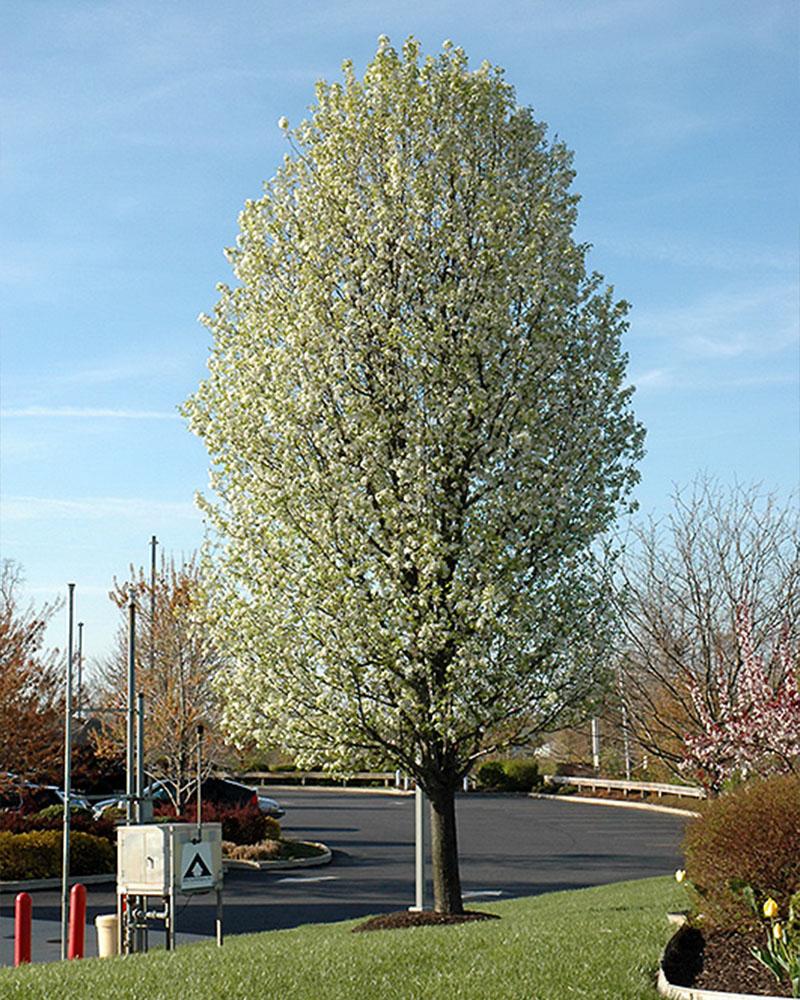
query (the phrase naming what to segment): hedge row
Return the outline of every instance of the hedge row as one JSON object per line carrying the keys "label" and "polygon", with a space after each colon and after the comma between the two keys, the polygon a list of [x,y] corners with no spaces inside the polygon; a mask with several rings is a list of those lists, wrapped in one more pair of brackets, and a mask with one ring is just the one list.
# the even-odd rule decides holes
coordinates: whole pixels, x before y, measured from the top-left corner
{"label": "hedge row", "polygon": [[[24,813],[12,810],[0,810],[0,831],[17,834],[48,830],[61,831],[63,824],[63,806],[51,806],[34,813]],[[104,816],[96,820],[90,811],[78,808],[72,808],[70,822],[72,831],[91,834],[106,839],[112,844],[116,844],[116,834],[114,822],[110,816]]]}
{"label": "hedge row", "polygon": [[[17,834],[0,831],[0,880],[9,881],[58,877],[62,870],[62,832],[54,830],[47,830]],[[78,876],[111,873],[115,870],[115,850],[107,839],[82,832],[73,832],[70,838],[70,873]]]}
{"label": "hedge row", "polygon": [[478,769],[476,775],[478,786],[483,789],[499,791],[527,792],[541,784],[542,780],[538,770],[538,764],[535,760],[520,758],[508,758],[510,759],[485,761]]}

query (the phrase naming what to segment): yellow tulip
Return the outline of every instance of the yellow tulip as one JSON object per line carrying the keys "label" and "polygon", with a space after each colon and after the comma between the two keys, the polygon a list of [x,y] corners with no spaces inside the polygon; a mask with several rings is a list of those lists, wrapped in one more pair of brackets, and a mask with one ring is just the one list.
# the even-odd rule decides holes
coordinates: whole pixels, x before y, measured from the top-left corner
{"label": "yellow tulip", "polygon": [[782,925],[777,921],[773,926],[773,935],[776,940],[781,940],[783,937],[783,930]]}
{"label": "yellow tulip", "polygon": [[679,883],[685,882],[686,877],[686,871],[682,869],[678,869],[675,873],[675,880]]}
{"label": "yellow tulip", "polygon": [[779,912],[779,907],[775,900],[771,896],[763,903],[763,913],[765,917],[772,919],[778,916]]}

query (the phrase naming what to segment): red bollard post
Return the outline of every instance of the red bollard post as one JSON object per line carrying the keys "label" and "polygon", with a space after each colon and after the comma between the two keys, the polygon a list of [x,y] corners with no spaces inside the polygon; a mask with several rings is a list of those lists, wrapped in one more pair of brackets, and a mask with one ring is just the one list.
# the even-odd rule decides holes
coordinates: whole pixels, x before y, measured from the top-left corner
{"label": "red bollard post", "polygon": [[32,912],[32,903],[31,896],[26,892],[21,892],[16,896],[15,905],[15,936],[14,965],[18,966],[31,962]]}
{"label": "red bollard post", "polygon": [[84,958],[84,953],[86,907],[86,887],[79,883],[72,887],[70,894],[69,927],[68,936],[68,959]]}

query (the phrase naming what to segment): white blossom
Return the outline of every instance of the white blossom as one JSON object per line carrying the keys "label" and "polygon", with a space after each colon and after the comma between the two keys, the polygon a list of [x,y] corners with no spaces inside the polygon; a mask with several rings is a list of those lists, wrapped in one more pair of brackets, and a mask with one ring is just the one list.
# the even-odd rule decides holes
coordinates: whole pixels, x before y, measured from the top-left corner
{"label": "white blossom", "polygon": [[312,115],[293,132],[298,150],[242,213],[233,263],[239,284],[223,290],[210,325],[215,335],[209,375],[185,406],[194,430],[204,438],[214,465],[215,502],[204,505],[219,538],[206,567],[218,601],[213,631],[231,658],[222,686],[230,729],[241,738],[281,743],[301,762],[341,769],[390,763],[417,775],[427,788],[450,788],[494,739],[509,739],[557,722],[592,692],[603,669],[609,626],[609,595],[588,551],[635,482],[642,434],[630,411],[621,341],[627,311],[584,267],[585,246],[572,239],[576,214],[571,155],[517,100],[497,70],[472,73],[460,48],[423,60],[413,39],[398,54],[384,37],[361,81],[346,62],[341,85],[318,84]]}

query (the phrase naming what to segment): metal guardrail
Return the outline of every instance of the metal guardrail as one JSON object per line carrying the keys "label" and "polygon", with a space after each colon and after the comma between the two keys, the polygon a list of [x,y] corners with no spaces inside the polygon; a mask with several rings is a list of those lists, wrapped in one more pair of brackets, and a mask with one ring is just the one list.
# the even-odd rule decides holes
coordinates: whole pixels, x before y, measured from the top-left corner
{"label": "metal guardrail", "polygon": [[401,782],[397,772],[359,772],[345,777],[333,779],[330,773],[322,771],[306,771],[292,770],[290,771],[253,771],[236,776],[238,780],[257,781],[261,784],[267,784],[271,782],[287,782],[298,783],[303,786],[310,782],[324,782],[329,785],[334,783],[343,785],[376,782],[382,782],[385,787],[400,787]]}
{"label": "metal guardrail", "polygon": [[599,789],[616,790],[621,791],[625,794],[638,792],[643,796],[647,793],[655,793],[660,798],[666,795],[699,799],[705,799],[707,795],[704,789],[694,786],[677,785],[665,783],[629,781],[621,779],[609,779],[598,777],[588,777],[545,775],[544,780],[554,784],[569,785],[580,787],[587,787],[594,791]]}
{"label": "metal guardrail", "polygon": [[[380,782],[383,786],[408,789],[413,786],[413,780],[400,772],[360,772],[334,779],[326,771],[310,771],[288,770],[284,771],[253,771],[233,776],[238,780],[267,785],[271,783],[290,783],[302,786],[319,782],[329,785],[347,786]],[[698,799],[706,798],[705,790],[696,786],[678,785],[666,783],[632,781],[594,777],[543,775],[544,780],[553,784],[585,787],[595,791],[599,789],[622,791],[624,795],[633,794],[655,794],[660,798],[666,795]],[[471,777],[464,783],[464,792],[475,785]]]}

